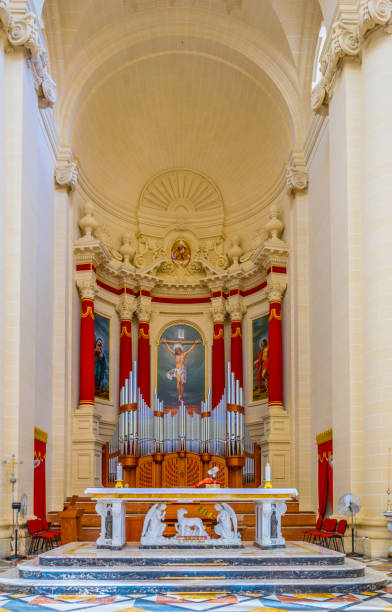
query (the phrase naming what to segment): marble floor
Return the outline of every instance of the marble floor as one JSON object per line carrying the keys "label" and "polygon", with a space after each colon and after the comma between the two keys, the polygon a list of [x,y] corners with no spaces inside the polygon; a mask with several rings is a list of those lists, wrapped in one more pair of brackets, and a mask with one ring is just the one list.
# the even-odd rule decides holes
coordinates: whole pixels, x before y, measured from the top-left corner
{"label": "marble floor", "polygon": [[[390,575],[390,582],[381,591],[350,594],[328,593],[308,594],[300,593],[268,594],[261,591],[249,594],[225,593],[224,590],[204,593],[193,592],[182,593],[175,590],[169,593],[156,594],[140,593],[129,596],[118,595],[110,596],[101,593],[97,595],[69,594],[50,596],[0,593],[0,612],[7,610],[17,612],[52,611],[67,612],[91,609],[98,612],[152,611],[173,612],[188,611],[250,612],[258,610],[269,611],[310,610],[314,612],[324,610],[341,610],[360,611],[388,610],[392,612],[392,560],[384,559],[371,560],[365,559],[366,564],[371,568]],[[0,562],[0,572],[9,569],[9,564]]]}

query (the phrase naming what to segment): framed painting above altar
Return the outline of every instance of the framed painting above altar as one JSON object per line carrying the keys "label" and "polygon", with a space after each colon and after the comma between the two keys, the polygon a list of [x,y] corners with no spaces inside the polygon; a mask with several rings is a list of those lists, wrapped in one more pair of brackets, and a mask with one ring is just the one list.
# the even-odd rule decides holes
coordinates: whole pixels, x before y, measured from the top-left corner
{"label": "framed painting above altar", "polygon": [[201,401],[205,399],[205,346],[203,338],[197,329],[188,324],[174,324],[164,330],[159,339],[157,349],[157,393],[159,398],[164,404],[164,408],[174,408],[179,406],[183,400],[188,410],[200,412]]}
{"label": "framed painting above altar", "polygon": [[110,400],[110,318],[99,314],[95,312],[94,317],[95,349],[94,350],[95,376],[95,397],[106,400]]}
{"label": "framed painting above altar", "polygon": [[252,401],[258,401],[268,398],[268,386],[269,344],[268,327],[269,329],[269,317],[267,313],[266,315],[252,320],[252,360],[253,364],[252,371]]}

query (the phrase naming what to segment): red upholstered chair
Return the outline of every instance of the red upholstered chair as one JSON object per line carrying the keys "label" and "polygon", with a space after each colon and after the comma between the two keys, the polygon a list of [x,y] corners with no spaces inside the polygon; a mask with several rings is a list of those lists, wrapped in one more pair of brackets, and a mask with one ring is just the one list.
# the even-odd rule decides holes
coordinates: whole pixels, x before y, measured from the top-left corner
{"label": "red upholstered chair", "polygon": [[320,516],[317,520],[316,524],[314,529],[310,529],[304,530],[303,536],[303,540],[306,541],[312,541],[313,534],[320,531],[322,526],[322,517]]}
{"label": "red upholstered chair", "polygon": [[341,519],[338,523],[336,529],[334,533],[328,535],[328,540],[326,536],[326,541],[330,540],[333,544],[336,551],[340,550],[339,549],[338,542],[340,541],[343,553],[345,553],[344,546],[343,538],[347,527],[347,519]]}
{"label": "red upholstered chair", "polygon": [[322,546],[330,547],[330,543],[335,535],[337,524],[337,519],[328,519],[324,524],[319,537],[319,541]]}
{"label": "red upholstered chair", "polygon": [[31,541],[30,546],[28,552],[29,555],[37,553],[42,545],[43,541],[41,536],[42,528],[41,519],[32,519],[27,521],[27,525],[29,533],[31,537]]}
{"label": "red upholstered chair", "polygon": [[42,518],[41,521],[42,526],[42,530],[49,533],[54,535],[54,541],[58,544],[56,545],[60,545],[61,541],[61,537],[62,533],[60,529],[54,529],[50,527],[46,518]]}

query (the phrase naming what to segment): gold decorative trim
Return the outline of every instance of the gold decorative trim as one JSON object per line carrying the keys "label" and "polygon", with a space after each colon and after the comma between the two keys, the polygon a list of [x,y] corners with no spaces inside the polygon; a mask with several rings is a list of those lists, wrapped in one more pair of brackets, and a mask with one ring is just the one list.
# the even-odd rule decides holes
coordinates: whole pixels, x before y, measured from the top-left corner
{"label": "gold decorative trim", "polygon": [[36,427],[34,427],[34,439],[39,441],[45,444],[47,443],[48,435],[48,433]]}
{"label": "gold decorative trim", "polygon": [[318,445],[319,445],[332,440],[333,438],[333,433],[332,428],[329,429],[324,431],[317,435],[316,436],[316,440]]}
{"label": "gold decorative trim", "polygon": [[117,493],[95,494],[91,495],[93,499],[117,498],[134,499],[142,500],[146,499],[165,500],[174,499],[179,500],[179,503],[185,499],[193,500],[198,499],[198,501],[209,499],[227,501],[241,499],[250,499],[256,502],[258,499],[271,498],[279,498],[290,499],[291,496],[284,494],[273,494],[261,493],[256,495],[254,494],[233,494],[229,495],[219,494],[204,494],[200,497],[196,491],[195,493],[185,494],[181,494],[181,500],[177,493],[169,494],[124,493]]}

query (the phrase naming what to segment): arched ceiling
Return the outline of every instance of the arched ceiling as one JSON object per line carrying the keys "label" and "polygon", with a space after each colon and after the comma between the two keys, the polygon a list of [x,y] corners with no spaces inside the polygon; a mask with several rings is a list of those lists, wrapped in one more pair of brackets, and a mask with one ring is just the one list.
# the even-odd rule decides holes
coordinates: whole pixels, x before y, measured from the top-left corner
{"label": "arched ceiling", "polygon": [[[305,134],[308,118],[302,110],[309,100],[312,59],[320,21],[320,10],[315,0],[155,0],[46,0],[43,16],[53,72],[60,88],[56,116],[62,140],[68,141],[78,159],[84,183],[109,212],[134,224],[140,195],[146,182],[165,170],[184,168],[208,177],[217,185],[223,198],[225,224],[229,225],[256,214],[282,181],[285,164],[291,151]],[[306,79],[310,86],[304,89]]]}

